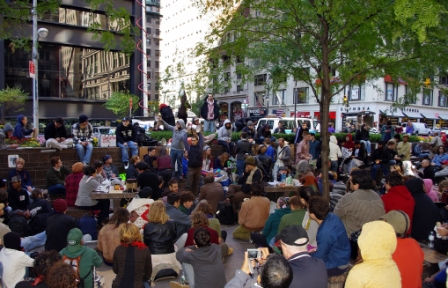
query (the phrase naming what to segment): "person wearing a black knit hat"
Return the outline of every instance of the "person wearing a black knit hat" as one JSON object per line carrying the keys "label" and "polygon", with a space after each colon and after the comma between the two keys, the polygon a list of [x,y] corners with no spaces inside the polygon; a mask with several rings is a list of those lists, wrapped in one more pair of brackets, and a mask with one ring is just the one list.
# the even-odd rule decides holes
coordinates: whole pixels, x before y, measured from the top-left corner
{"label": "person wearing a black knit hat", "polygon": [[3,287],[8,288],[12,288],[16,286],[16,284],[24,279],[26,272],[26,267],[34,267],[34,260],[24,253],[20,244],[21,242],[20,236],[14,232],[10,232],[4,235],[3,240],[4,248],[0,252],[0,262],[4,263],[3,268],[2,283]]}

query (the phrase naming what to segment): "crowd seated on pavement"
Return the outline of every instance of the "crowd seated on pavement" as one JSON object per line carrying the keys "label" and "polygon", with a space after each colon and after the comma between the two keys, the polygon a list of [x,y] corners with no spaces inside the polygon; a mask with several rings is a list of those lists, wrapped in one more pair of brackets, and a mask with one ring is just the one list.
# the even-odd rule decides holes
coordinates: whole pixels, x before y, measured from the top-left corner
{"label": "crowd seated on pavement", "polygon": [[[435,234],[435,250],[446,255],[448,250],[448,203],[448,156],[442,139],[437,135],[429,142],[409,143],[409,136],[396,134],[391,124],[383,126],[380,143],[370,143],[367,125],[362,125],[342,139],[330,136],[330,174],[321,175],[321,144],[305,122],[295,133],[293,151],[284,138],[277,138],[271,131],[282,131],[283,127],[260,126],[257,132],[254,119],[244,119],[234,124],[242,132],[237,142],[232,141],[232,121],[225,120],[217,132],[214,97],[208,97],[201,110],[207,119],[207,130],[218,134],[215,144],[223,146],[219,157],[211,157],[212,144],[203,145],[204,136],[201,131],[192,136],[191,145],[187,138],[191,132],[188,122],[171,118],[169,106],[164,105],[159,125],[172,132],[171,149],[150,147],[142,160],[136,154],[137,133],[131,120],[125,117],[118,131],[120,137],[121,161],[125,165],[127,178],[136,178],[139,194],[127,201],[125,208],[111,207],[109,200],[93,200],[90,193],[105,180],[117,178],[120,171],[109,154],[99,159],[92,159],[92,128],[87,115],[79,115],[79,123],[72,125],[72,139],[66,131],[61,118],[56,118],[46,129],[47,148],[65,149],[74,146],[79,159],[70,169],[64,166],[61,157],[53,157],[46,178],[47,193],[35,188],[22,158],[18,158],[8,177],[9,187],[0,186],[0,237],[4,246],[0,253],[0,264],[3,268],[2,282],[9,288],[25,279],[25,268],[34,266],[39,279],[49,287],[56,277],[53,270],[64,270],[54,250],[68,257],[85,253],[86,269],[80,273],[87,276],[87,270],[104,262],[117,274],[111,287],[122,287],[124,283],[134,283],[134,287],[148,287],[153,280],[168,275],[176,278],[183,271],[188,283],[173,281],[171,287],[278,287],[325,287],[335,279],[343,278],[347,287],[422,287],[423,252],[419,245],[425,245],[430,235]],[[246,252],[242,270],[237,270],[234,279],[225,279],[223,260],[231,255],[233,250],[226,242],[228,226],[221,226],[223,214],[230,211],[229,216],[235,225],[232,235],[238,241],[249,242],[260,251],[261,259],[254,267]],[[66,213],[71,209],[85,209],[99,231],[97,247],[101,256],[83,245],[91,236],[83,230],[82,223]],[[295,192],[270,201],[264,188],[270,180],[283,182],[291,177],[303,185]],[[40,258],[33,259],[22,252],[22,248],[27,252],[40,245],[45,251],[41,257],[48,260],[45,267]],[[424,280],[438,287],[447,280],[444,269]],[[327,176],[331,183],[330,202],[323,196],[322,178]],[[26,117],[21,117],[16,133],[26,134]],[[2,142],[11,129],[6,124],[0,135],[0,148],[8,148]],[[221,183],[217,174],[228,176],[230,185]],[[193,176],[196,180],[184,187],[185,180]],[[47,194],[67,199],[46,199]],[[14,265],[6,267],[5,261],[11,261]],[[248,274],[259,274],[259,279]]]}

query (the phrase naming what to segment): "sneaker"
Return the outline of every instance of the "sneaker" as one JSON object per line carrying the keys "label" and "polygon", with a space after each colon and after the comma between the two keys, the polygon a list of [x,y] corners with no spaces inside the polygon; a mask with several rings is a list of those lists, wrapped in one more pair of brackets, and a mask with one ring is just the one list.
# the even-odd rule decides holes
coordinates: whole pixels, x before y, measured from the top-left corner
{"label": "sneaker", "polygon": [[230,247],[229,246],[227,256],[232,255],[234,251],[234,249]]}
{"label": "sneaker", "polygon": [[124,162],[124,168],[127,170],[129,167],[129,162]]}
{"label": "sneaker", "polygon": [[178,282],[172,281],[170,281],[170,287],[173,288],[187,288],[191,287],[189,285],[185,285]]}

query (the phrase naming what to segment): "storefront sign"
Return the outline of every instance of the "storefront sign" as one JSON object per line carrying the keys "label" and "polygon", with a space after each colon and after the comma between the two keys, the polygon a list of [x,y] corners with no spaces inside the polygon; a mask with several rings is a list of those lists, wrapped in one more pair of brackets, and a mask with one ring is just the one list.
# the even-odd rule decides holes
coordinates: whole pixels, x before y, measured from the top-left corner
{"label": "storefront sign", "polygon": [[413,108],[405,108],[401,110],[404,112],[409,112],[416,113],[420,113],[419,109]]}
{"label": "storefront sign", "polygon": [[348,107],[348,110],[345,109],[345,107],[341,106],[340,109],[341,112],[347,111],[345,112],[354,111],[370,111],[370,107],[360,106],[357,107],[353,106]]}
{"label": "storefront sign", "polygon": [[250,117],[262,117],[266,116],[266,109],[248,109],[248,110]]}

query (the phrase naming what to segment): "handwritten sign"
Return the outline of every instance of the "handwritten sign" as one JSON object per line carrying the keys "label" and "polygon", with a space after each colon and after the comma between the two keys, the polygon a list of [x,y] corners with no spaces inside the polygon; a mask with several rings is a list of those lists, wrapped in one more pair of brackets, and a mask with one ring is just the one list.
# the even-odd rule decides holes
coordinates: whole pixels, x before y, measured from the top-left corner
{"label": "handwritten sign", "polygon": [[116,135],[108,135],[102,134],[100,137],[99,142],[99,146],[102,147],[116,147]]}

